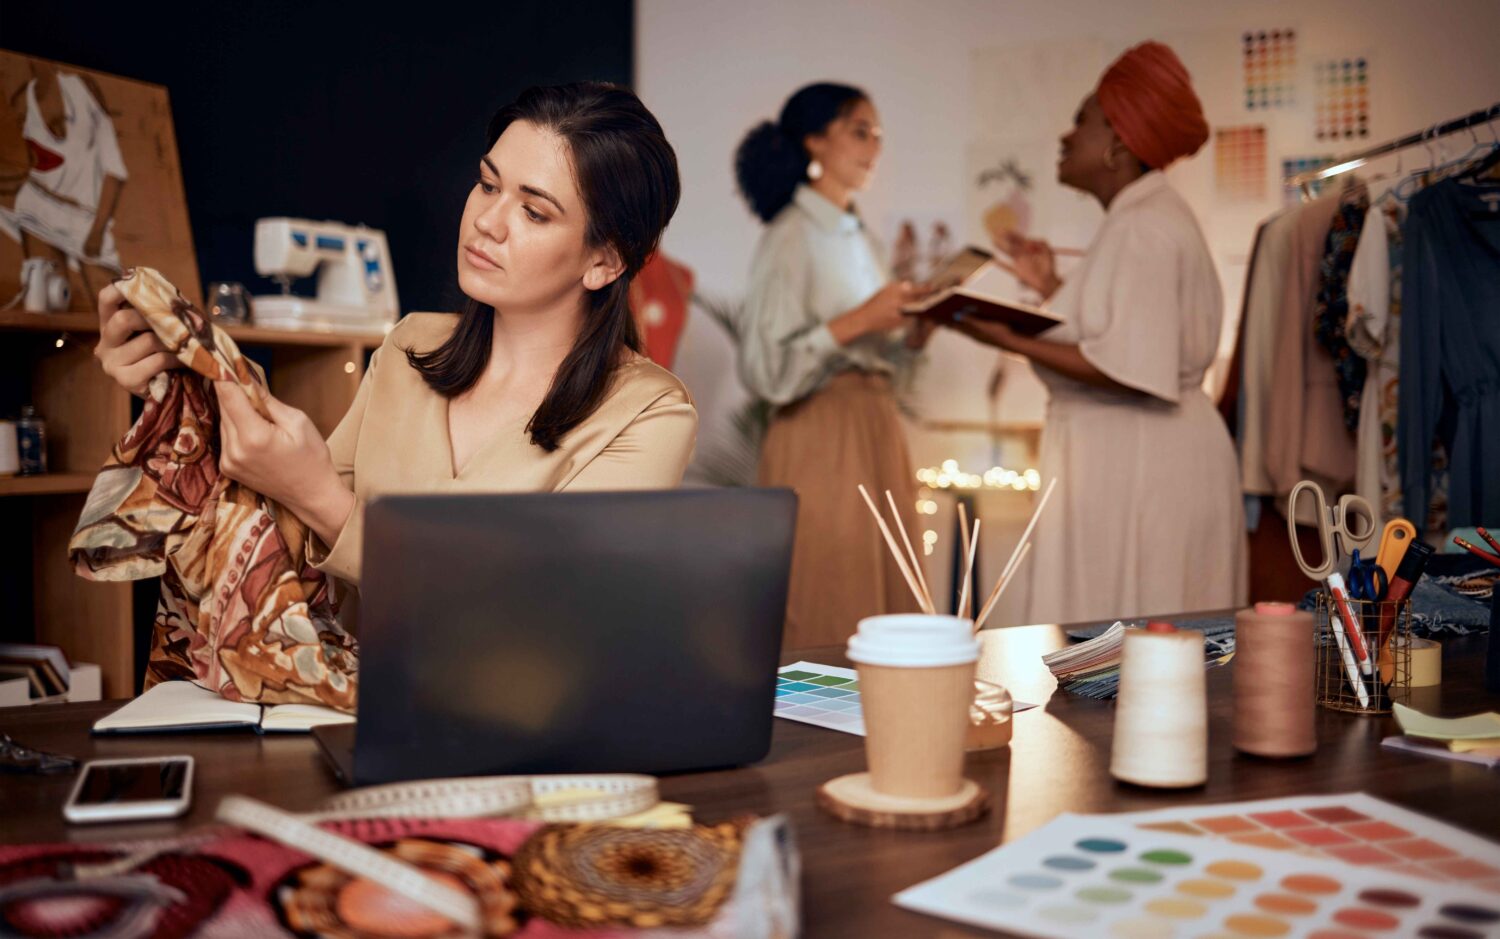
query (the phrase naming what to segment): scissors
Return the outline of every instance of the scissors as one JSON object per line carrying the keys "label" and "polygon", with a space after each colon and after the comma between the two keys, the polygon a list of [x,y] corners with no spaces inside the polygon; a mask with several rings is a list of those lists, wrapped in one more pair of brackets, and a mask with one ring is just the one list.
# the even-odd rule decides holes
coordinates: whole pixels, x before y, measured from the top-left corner
{"label": "scissors", "polygon": [[[1289,496],[1287,510],[1288,531],[1296,561],[1306,575],[1316,581],[1323,581],[1338,568],[1344,545],[1350,548],[1367,549],[1377,533],[1375,513],[1367,500],[1352,494],[1341,496],[1335,506],[1330,506],[1320,485],[1313,481],[1303,480],[1296,485]],[[1297,538],[1298,498],[1309,493],[1313,501],[1313,515],[1323,558],[1314,566],[1304,558]]]}
{"label": "scissors", "polygon": [[1389,582],[1384,570],[1374,560],[1367,558],[1361,559],[1360,550],[1356,548],[1352,553],[1352,562],[1348,577],[1348,583],[1351,599],[1375,603],[1383,598],[1388,588]]}

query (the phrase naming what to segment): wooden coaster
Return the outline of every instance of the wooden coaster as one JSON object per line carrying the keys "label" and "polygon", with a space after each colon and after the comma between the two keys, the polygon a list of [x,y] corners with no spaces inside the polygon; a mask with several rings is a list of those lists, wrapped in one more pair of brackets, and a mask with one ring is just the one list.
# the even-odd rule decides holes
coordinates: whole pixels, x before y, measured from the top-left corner
{"label": "wooden coaster", "polygon": [[819,807],[840,820],[872,827],[916,831],[936,831],[964,825],[986,814],[989,808],[988,792],[972,781],[965,779],[958,795],[941,798],[900,798],[881,794],[872,789],[869,772],[840,776],[819,786],[816,800]]}

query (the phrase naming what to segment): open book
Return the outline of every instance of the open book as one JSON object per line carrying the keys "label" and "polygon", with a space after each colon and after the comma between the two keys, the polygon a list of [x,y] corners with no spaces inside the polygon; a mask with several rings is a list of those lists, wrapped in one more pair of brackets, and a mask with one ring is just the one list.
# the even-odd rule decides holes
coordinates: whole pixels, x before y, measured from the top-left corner
{"label": "open book", "polygon": [[126,733],[191,731],[243,727],[253,728],[258,732],[309,732],[314,726],[354,723],[355,716],[323,706],[294,704],[262,705],[229,701],[218,694],[187,681],[171,681],[157,684],[126,705],[95,722],[92,728],[95,733]]}
{"label": "open book", "polygon": [[930,317],[946,320],[959,313],[969,317],[1003,322],[1022,335],[1036,335],[1060,324],[1062,320],[1049,311],[1006,298],[1003,293],[1011,277],[996,264],[992,253],[970,245],[957,254],[930,280],[935,292],[902,311],[908,315]]}

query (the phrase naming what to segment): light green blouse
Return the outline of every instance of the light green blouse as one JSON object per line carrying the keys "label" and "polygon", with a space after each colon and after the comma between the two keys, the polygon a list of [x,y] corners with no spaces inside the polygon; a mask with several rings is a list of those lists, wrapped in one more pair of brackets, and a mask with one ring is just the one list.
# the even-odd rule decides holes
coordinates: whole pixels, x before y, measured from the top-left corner
{"label": "light green blouse", "polygon": [[860,305],[887,283],[890,277],[873,236],[857,214],[844,211],[806,185],[800,185],[791,203],[774,217],[762,235],[751,267],[750,282],[740,327],[738,365],[741,379],[751,392],[777,405],[790,404],[815,392],[835,374],[852,369],[885,373],[902,380],[917,355],[905,346],[903,331],[867,335],[841,347],[825,324]]}

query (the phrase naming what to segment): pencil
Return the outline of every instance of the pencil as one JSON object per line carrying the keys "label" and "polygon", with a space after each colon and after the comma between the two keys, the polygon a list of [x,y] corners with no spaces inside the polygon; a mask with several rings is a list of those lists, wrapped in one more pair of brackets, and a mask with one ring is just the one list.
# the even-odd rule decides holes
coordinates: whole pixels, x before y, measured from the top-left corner
{"label": "pencil", "polygon": [[1474,555],[1483,559],[1496,567],[1500,567],[1500,556],[1481,549],[1462,538],[1455,536],[1454,540],[1457,545],[1465,549]]}

